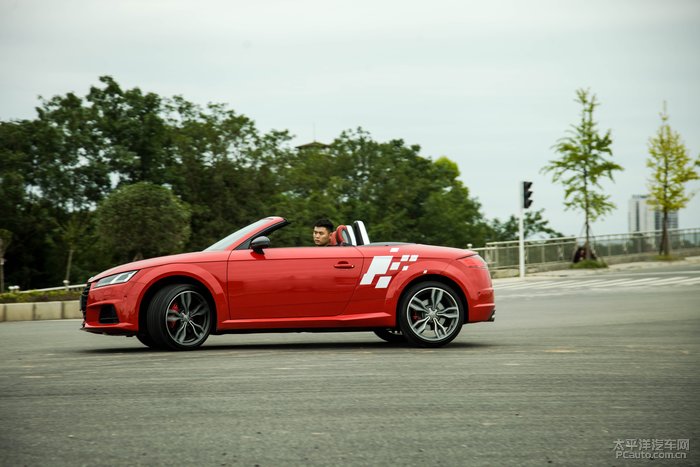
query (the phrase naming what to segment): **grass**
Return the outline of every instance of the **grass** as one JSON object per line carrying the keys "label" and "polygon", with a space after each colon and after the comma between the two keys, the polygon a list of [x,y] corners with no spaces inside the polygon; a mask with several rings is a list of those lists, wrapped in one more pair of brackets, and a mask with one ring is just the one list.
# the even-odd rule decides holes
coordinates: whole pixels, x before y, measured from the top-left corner
{"label": "grass", "polygon": [[680,256],[670,255],[658,255],[654,257],[655,262],[656,261],[669,261],[667,262],[674,261],[679,261],[684,259],[684,258]]}

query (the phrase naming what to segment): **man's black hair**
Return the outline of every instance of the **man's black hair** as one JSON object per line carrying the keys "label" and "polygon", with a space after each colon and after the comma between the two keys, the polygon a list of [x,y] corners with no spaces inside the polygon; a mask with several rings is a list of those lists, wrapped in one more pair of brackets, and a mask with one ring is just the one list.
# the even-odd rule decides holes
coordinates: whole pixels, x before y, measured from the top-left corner
{"label": "man's black hair", "polygon": [[325,228],[330,232],[334,231],[333,230],[333,225],[330,220],[326,219],[319,219],[314,225],[314,227],[321,227]]}

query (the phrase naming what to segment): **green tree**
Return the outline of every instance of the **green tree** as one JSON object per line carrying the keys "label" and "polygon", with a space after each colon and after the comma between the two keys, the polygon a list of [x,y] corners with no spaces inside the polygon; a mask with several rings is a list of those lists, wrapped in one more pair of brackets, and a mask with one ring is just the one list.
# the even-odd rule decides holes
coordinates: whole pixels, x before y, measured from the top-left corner
{"label": "green tree", "polygon": [[648,186],[650,195],[648,201],[650,205],[662,212],[662,237],[659,248],[659,254],[669,256],[671,250],[668,232],[668,212],[676,211],[686,206],[692,195],[685,192],[685,183],[699,178],[694,166],[700,165],[700,158],[694,161],[689,157],[687,149],[681,139],[680,134],[674,131],[668,122],[669,118],[665,102],[660,116],[662,123],[654,137],[650,138],[648,148],[650,156],[645,163],[652,171]]}
{"label": "green tree", "polygon": [[104,247],[115,254],[116,259],[126,261],[181,252],[190,233],[190,213],[187,207],[167,188],[146,182],[140,182],[132,185],[125,185],[106,198],[97,208],[97,234]]}
{"label": "green tree", "polygon": [[444,156],[434,161],[421,155],[419,146],[405,144],[402,139],[380,142],[373,139],[369,133],[360,129],[345,131],[329,145],[305,145],[278,158],[274,170],[279,176],[279,190],[273,210],[297,221],[284,231],[284,244],[311,245],[310,227],[315,220],[326,217],[336,224],[344,224],[360,219],[366,223],[372,241],[401,241],[437,244],[464,248],[468,243],[479,244],[484,240],[484,225],[481,219],[479,203],[470,197],[468,189],[458,180],[459,172],[457,165]]}
{"label": "green tree", "polygon": [[[35,119],[0,123],[0,226],[14,233],[14,240],[6,254],[7,279],[24,288],[56,285],[61,279],[75,277],[82,280],[118,261],[185,250],[201,249],[234,230],[265,215],[283,215],[296,222],[283,232],[282,245],[310,244],[310,225],[320,217],[328,217],[338,224],[364,219],[374,240],[412,241],[462,247],[469,243],[481,245],[490,231],[481,216],[479,203],[459,179],[459,168],[445,157],[434,160],[421,154],[420,147],[398,139],[379,143],[363,130],[343,132],[331,145],[298,150],[291,147],[288,131],[259,132],[252,120],[220,104],[196,105],[179,96],[165,98],[136,88],[124,89],[112,77],[104,76],[84,95],[69,93],[41,101]],[[163,190],[167,187],[176,200],[145,196],[142,181]],[[175,206],[171,212],[161,208],[172,204],[192,210],[187,216]],[[189,226],[193,235],[181,232]]]}
{"label": "green tree", "polygon": [[58,235],[67,250],[66,268],[64,281],[70,284],[71,276],[71,271],[73,263],[73,258],[77,248],[85,237],[89,224],[85,220],[90,218],[83,212],[72,213],[67,221],[58,224]]}
{"label": "green tree", "polygon": [[30,146],[28,154],[33,164],[31,172],[32,182],[36,187],[36,191],[45,202],[55,209],[67,212],[90,208],[111,190],[109,171],[105,157],[105,148],[109,143],[98,130],[95,118],[95,110],[86,101],[72,93],[62,96],[57,96],[42,102],[42,106],[37,108],[38,116],[31,124],[33,129],[29,139]]}
{"label": "green tree", "polygon": [[103,144],[104,156],[111,173],[124,183],[133,183],[143,181],[148,181],[158,184],[164,183],[167,169],[171,165],[170,136],[167,125],[164,119],[165,105],[162,98],[154,93],[143,93],[138,87],[125,90],[110,76],[99,77],[102,87],[92,86],[86,98],[94,125],[93,134],[99,136]]}
{"label": "green tree", "polygon": [[583,211],[585,218],[585,259],[591,259],[590,224],[613,210],[615,206],[610,200],[610,196],[605,194],[601,182],[605,178],[614,181],[613,172],[624,170],[621,166],[608,159],[612,154],[612,142],[610,129],[601,135],[593,118],[594,109],[599,105],[595,95],[588,90],[578,89],[576,102],[581,104],[581,118],[578,125],[572,125],[569,136],[560,139],[553,147],[561,157],[551,161],[542,169],[542,173],[551,173],[553,182],[561,182],[565,189],[565,209],[574,209]]}
{"label": "green tree", "polygon": [[469,191],[458,179],[460,174],[457,165],[444,156],[435,160],[422,156],[418,145],[407,145],[400,139],[378,142],[360,128],[355,131],[345,131],[331,145],[321,165],[331,162],[331,166],[317,183],[325,183],[324,191],[330,200],[330,205],[344,223],[361,218],[367,225],[371,239],[375,241],[389,240],[437,244],[464,248],[469,243],[480,245],[484,239],[484,227],[478,201],[470,197]]}
{"label": "green tree", "polygon": [[19,285],[22,289],[45,284],[50,280],[51,270],[46,260],[49,255],[49,248],[45,240],[50,234],[54,210],[50,208],[51,201],[44,198],[40,186],[40,172],[46,170],[32,155],[37,126],[36,121],[24,120],[22,121],[0,122],[0,227],[13,232],[13,242],[5,254],[5,282],[14,285]]}
{"label": "green tree", "polygon": [[[524,221],[524,237],[527,238],[537,234],[542,234],[546,235],[550,238],[564,237],[564,234],[551,228],[548,220],[544,218],[544,208],[536,211],[529,210],[525,212]],[[518,219],[515,215],[511,215],[506,221],[502,222],[498,219],[494,219],[489,226],[489,232],[488,241],[509,241],[518,239],[519,231],[519,224]]]}
{"label": "green tree", "polygon": [[287,133],[274,131],[261,135],[251,120],[220,104],[210,104],[204,107],[193,104],[178,96],[167,101],[167,121],[170,133],[172,161],[167,174],[167,179],[174,192],[192,208],[191,222],[193,234],[187,247],[191,249],[202,249],[237,228],[272,212],[271,208],[280,190],[277,172],[284,169],[280,161],[288,150],[285,146],[290,137]]}
{"label": "green tree", "polygon": [[430,182],[429,193],[425,199],[422,212],[416,224],[418,232],[418,240],[424,243],[465,248],[469,243],[476,247],[484,244],[486,227],[480,212],[480,202],[470,197],[469,189],[458,179],[460,172],[456,163],[443,156],[434,161],[426,175]]}

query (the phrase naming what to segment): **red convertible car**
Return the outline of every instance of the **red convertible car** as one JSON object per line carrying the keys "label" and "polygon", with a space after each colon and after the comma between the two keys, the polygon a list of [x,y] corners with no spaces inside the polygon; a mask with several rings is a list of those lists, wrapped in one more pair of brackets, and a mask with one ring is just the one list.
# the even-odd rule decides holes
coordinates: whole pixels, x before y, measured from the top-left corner
{"label": "red convertible car", "polygon": [[473,251],[408,243],[371,243],[362,221],[340,226],[332,235],[334,246],[275,248],[270,239],[275,231],[289,224],[283,217],[268,217],[242,228],[203,251],[142,260],[115,267],[89,279],[81,298],[84,331],[101,334],[135,336],[145,345],[157,349],[186,350],[198,348],[210,334],[263,332],[371,331],[388,342],[404,342],[425,347],[437,347],[447,344],[456,337],[465,323],[493,321],[495,316],[494,292],[486,263]]}

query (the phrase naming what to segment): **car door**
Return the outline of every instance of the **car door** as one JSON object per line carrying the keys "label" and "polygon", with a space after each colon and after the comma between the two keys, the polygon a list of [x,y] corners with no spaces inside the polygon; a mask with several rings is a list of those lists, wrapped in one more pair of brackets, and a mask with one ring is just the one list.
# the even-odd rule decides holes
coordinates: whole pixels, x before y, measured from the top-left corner
{"label": "car door", "polygon": [[267,248],[261,254],[250,250],[234,250],[229,257],[227,276],[227,287],[231,320],[238,320],[334,316],[343,313],[359,281],[359,276],[363,268],[363,256],[355,246],[328,247]]}

